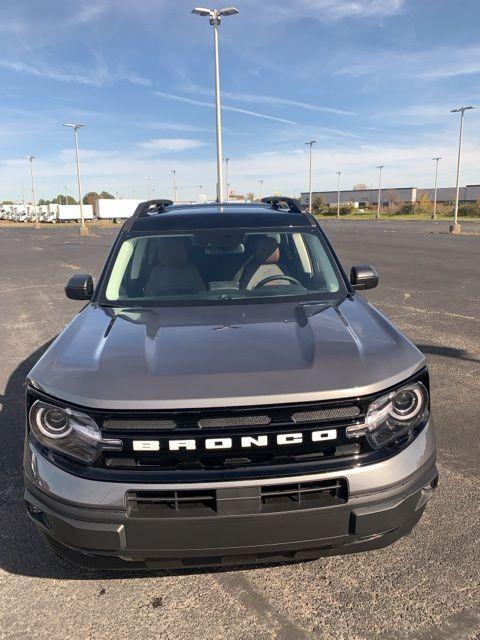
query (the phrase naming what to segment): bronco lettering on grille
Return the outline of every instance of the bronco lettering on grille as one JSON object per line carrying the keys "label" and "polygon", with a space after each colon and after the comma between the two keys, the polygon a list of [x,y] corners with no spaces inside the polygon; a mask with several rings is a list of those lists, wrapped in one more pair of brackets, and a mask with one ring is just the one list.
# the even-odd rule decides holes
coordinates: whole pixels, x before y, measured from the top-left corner
{"label": "bronco lettering on grille", "polygon": [[[243,436],[238,438],[230,437],[223,437],[199,439],[172,439],[166,440],[164,445],[158,440],[133,440],[133,451],[158,451],[164,449],[171,451],[185,451],[196,450],[199,448],[207,450],[262,447],[274,446],[297,445],[303,443],[305,437],[303,433],[299,432],[293,433],[285,433],[273,435]],[[326,429],[326,430],[314,431],[309,435],[311,443],[337,440],[337,429]]]}

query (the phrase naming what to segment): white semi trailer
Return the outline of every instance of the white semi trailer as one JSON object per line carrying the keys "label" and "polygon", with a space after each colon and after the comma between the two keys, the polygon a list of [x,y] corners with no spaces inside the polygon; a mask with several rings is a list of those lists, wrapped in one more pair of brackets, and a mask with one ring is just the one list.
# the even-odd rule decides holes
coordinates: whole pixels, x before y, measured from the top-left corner
{"label": "white semi trailer", "polygon": [[121,220],[129,218],[133,213],[142,200],[130,199],[99,199],[96,203],[96,215],[98,219],[108,219],[117,222]]}
{"label": "white semi trailer", "polygon": [[[57,205],[57,221],[60,222],[76,221],[80,222],[81,216],[80,209],[80,205]],[[93,210],[92,205],[83,205],[83,214],[84,220],[93,220]]]}

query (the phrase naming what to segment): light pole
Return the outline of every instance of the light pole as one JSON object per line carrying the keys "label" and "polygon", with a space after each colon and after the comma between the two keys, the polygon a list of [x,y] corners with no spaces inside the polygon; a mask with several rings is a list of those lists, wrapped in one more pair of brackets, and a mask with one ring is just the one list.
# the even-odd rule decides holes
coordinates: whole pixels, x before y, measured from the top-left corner
{"label": "light pole", "polygon": [[434,157],[433,159],[435,162],[435,173],[434,194],[434,204],[432,216],[431,215],[432,219],[436,219],[437,217],[437,195],[438,173],[438,164],[440,159],[443,159],[440,157]]}
{"label": "light pole", "polygon": [[309,146],[309,212],[311,215],[312,211],[312,149],[313,145],[318,141],[315,140],[311,140],[305,143],[305,144]]}
{"label": "light pole", "polygon": [[213,26],[214,38],[215,87],[216,128],[217,156],[217,201],[222,203],[223,199],[222,150],[222,133],[221,112],[220,89],[219,51],[218,28],[221,22],[222,17],[239,13],[238,9],[234,7],[229,7],[222,9],[211,9],[199,7],[193,9],[192,13],[208,17],[211,26]]}
{"label": "light pole", "polygon": [[229,161],[230,160],[227,156],[224,160],[225,164],[225,176],[226,196],[226,201],[228,204],[229,200],[229,179],[228,175]]}
{"label": "light pole", "polygon": [[376,167],[379,169],[379,173],[378,194],[378,199],[377,208],[376,219],[380,219],[381,199],[381,185],[382,171],[384,167],[384,165],[380,165]]}
{"label": "light pole", "polygon": [[69,204],[68,203],[67,190],[67,186],[64,187],[65,195],[65,205]]}
{"label": "light pole", "polygon": [[148,201],[150,198],[150,188],[152,176],[145,176],[144,179],[146,182],[146,200]]}
{"label": "light pole", "polygon": [[340,176],[342,172],[341,171],[337,171],[337,219],[340,219]]}
{"label": "light pole", "polygon": [[263,188],[264,180],[262,179],[258,181],[260,185],[260,200],[264,199],[263,198]]}
{"label": "light pole", "polygon": [[463,124],[464,114],[466,110],[470,110],[476,108],[470,105],[468,106],[464,106],[451,110],[451,113],[461,113],[460,124],[459,140],[457,164],[456,181],[456,197],[454,215],[454,222],[449,229],[450,233],[459,234],[461,231],[461,227],[458,223],[459,190],[460,171],[462,146],[463,130]]}
{"label": "light pole", "polygon": [[81,221],[80,230],[80,235],[88,235],[88,230],[85,224],[83,211],[82,192],[82,188],[80,168],[79,150],[78,139],[78,130],[84,126],[83,124],[75,123],[66,123],[62,126],[68,127],[73,129],[74,133],[75,146],[76,156],[76,161],[77,177],[78,189],[80,212]]}
{"label": "light pole", "polygon": [[33,203],[35,219],[35,223],[34,224],[35,228],[39,228],[38,215],[36,201],[35,189],[34,184],[33,165],[33,161],[37,157],[32,155],[27,155],[23,157],[29,161],[31,178],[31,184]]}
{"label": "light pole", "polygon": [[177,194],[176,174],[176,170],[172,170],[171,172],[173,177],[173,185],[174,199],[174,203],[177,204],[178,195]]}

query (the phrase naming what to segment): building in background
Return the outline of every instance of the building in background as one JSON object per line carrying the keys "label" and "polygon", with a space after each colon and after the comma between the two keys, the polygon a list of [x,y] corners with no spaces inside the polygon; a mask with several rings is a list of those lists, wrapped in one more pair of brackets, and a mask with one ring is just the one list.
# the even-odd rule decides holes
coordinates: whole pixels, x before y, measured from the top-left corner
{"label": "building in background", "polygon": [[[383,188],[381,192],[382,200],[382,206],[386,207],[391,205],[405,203],[414,203],[419,200],[422,194],[428,194],[429,198],[433,201],[434,195],[434,188],[402,187],[404,188]],[[373,189],[357,190],[340,190],[340,200],[341,204],[351,203],[360,208],[365,206],[378,204],[378,187]],[[460,188],[460,196],[459,198],[461,202],[475,202],[480,199],[480,185],[468,185]],[[320,198],[325,204],[336,205],[338,193],[335,189],[334,191],[314,191],[311,196],[314,203],[316,198]],[[445,188],[438,188],[437,193],[437,202],[441,203],[452,204],[455,200],[455,187],[449,187]],[[309,192],[301,192],[301,204],[306,207],[309,203]]]}

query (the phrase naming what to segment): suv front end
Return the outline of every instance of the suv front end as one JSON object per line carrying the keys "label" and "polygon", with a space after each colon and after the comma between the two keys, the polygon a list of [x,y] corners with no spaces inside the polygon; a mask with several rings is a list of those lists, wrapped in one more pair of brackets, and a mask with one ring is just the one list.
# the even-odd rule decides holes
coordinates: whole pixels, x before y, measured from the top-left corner
{"label": "suv front end", "polygon": [[[26,397],[27,426],[24,455],[25,499],[29,515],[54,551],[80,564],[97,568],[143,568],[212,566],[297,560],[381,548],[406,535],[419,520],[437,484],[435,437],[430,412],[430,384],[424,357],[389,321],[353,290],[377,285],[378,275],[366,265],[352,269],[352,286],[317,223],[299,211],[283,212],[273,207],[221,206],[224,230],[216,229],[219,212],[180,210],[157,200],[158,212],[141,221],[128,220],[118,237],[94,292],[91,276],[74,275],[66,289],[70,298],[91,300],[60,335],[29,374]],[[171,300],[171,281],[180,278],[182,292],[186,281],[205,279],[207,287]],[[141,285],[143,264],[147,275],[155,271],[155,283],[167,281],[165,298]],[[241,260],[256,284],[250,288],[232,275]],[[257,275],[253,256],[260,254],[263,250],[265,268]],[[212,265],[222,263],[221,277],[212,277]],[[279,287],[268,286],[272,280],[282,280]],[[160,248],[160,266],[153,265]]]}

